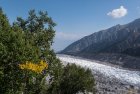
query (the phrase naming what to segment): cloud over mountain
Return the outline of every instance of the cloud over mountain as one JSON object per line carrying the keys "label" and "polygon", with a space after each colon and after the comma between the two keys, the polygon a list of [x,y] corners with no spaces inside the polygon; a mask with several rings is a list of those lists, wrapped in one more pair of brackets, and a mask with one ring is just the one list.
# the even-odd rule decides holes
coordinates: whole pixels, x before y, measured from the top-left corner
{"label": "cloud over mountain", "polygon": [[110,12],[107,13],[107,15],[112,17],[115,18],[121,18],[127,15],[128,11],[127,10],[124,6],[120,6],[120,8],[116,9],[114,9]]}

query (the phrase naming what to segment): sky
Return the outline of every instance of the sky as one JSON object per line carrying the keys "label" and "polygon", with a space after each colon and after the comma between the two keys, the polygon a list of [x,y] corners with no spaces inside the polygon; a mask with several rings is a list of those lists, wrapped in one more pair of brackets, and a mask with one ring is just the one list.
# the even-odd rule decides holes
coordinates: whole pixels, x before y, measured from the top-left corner
{"label": "sky", "polygon": [[34,9],[37,11],[47,11],[49,15],[57,24],[56,28],[55,26],[56,34],[54,40],[53,46],[52,47],[55,51],[59,51],[62,50],[70,44],[75,41],[78,40],[83,37],[91,34],[98,31],[109,28],[110,27],[119,24],[125,24],[130,22],[138,18],[140,18],[140,0],[0,0],[0,7],[2,7],[7,16],[11,23],[15,21],[17,17],[21,17],[26,18],[29,10]]}

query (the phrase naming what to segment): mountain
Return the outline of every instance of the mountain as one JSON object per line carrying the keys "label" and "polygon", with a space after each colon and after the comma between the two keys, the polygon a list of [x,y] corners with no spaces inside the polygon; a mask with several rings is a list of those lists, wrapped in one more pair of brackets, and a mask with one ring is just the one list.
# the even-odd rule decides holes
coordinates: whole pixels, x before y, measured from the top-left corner
{"label": "mountain", "polygon": [[[127,24],[123,25],[119,25],[119,24],[110,28],[96,32],[77,41],[73,43],[60,52],[62,54],[76,55],[85,57],[86,58],[91,58],[103,60],[103,57],[105,61],[113,62],[111,61],[113,60],[120,60],[121,57],[127,58],[127,62],[129,60],[129,61],[135,60],[138,62],[139,61],[140,53],[140,19],[137,19]],[[130,58],[124,56],[128,56],[133,58],[130,60]],[[131,62],[129,66],[133,65],[132,64]],[[137,58],[138,59],[134,59],[133,57]],[[127,64],[124,66],[128,66]],[[138,66],[134,66],[134,68],[136,67]],[[120,61],[122,62],[126,61],[124,60],[125,61]],[[139,62],[138,65],[140,66]],[[124,64],[123,62],[122,66]],[[110,58],[109,60],[107,59]]]}
{"label": "mountain", "polygon": [[98,32],[96,32],[77,41],[73,43],[64,49],[61,53],[70,54],[78,54],[95,53],[122,53],[131,55],[135,56],[140,56],[140,19],[136,19],[136,20],[128,24],[124,25],[117,25],[105,30],[102,30]]}

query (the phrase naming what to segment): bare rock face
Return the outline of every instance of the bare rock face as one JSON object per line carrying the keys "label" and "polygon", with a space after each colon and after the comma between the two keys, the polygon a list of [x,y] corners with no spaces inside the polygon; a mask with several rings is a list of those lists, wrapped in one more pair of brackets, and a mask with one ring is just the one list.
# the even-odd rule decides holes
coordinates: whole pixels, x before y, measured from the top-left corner
{"label": "bare rock face", "polygon": [[[97,60],[99,54],[100,60],[101,58],[106,56],[106,54],[110,54],[112,55],[113,53],[116,54],[116,58],[117,57],[118,53],[120,57],[120,54],[130,56],[132,57],[131,60],[129,61],[137,61],[133,64],[131,63],[131,65],[134,65],[133,68],[140,69],[139,67],[137,67],[139,65],[140,65],[139,61],[135,58],[132,58],[135,57],[140,57],[140,19],[136,19],[136,20],[130,23],[123,25],[117,25],[105,30],[102,30],[98,32],[96,32],[77,41],[73,43],[67,47],[62,51],[59,53],[73,55],[82,56],[86,58],[90,57],[89,56],[94,59],[95,56]],[[127,66],[127,63],[125,62],[125,60],[122,60],[124,62],[119,62],[124,66]],[[129,62],[128,66],[131,68],[130,64]],[[109,59],[105,59],[105,61],[107,60]],[[100,54],[102,54],[102,57],[101,56]],[[125,59],[127,60],[126,57]],[[123,65],[124,64],[126,65]]]}

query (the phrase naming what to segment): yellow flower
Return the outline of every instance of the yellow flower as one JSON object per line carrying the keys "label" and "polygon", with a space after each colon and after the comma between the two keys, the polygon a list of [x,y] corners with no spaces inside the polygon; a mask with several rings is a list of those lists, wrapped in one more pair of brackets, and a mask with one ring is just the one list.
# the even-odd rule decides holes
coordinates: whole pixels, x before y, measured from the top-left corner
{"label": "yellow flower", "polygon": [[48,64],[44,61],[42,60],[37,64],[35,64],[31,62],[27,61],[26,62],[25,64],[19,64],[19,68],[23,70],[24,69],[33,71],[37,73],[41,73],[43,70],[48,68]]}

